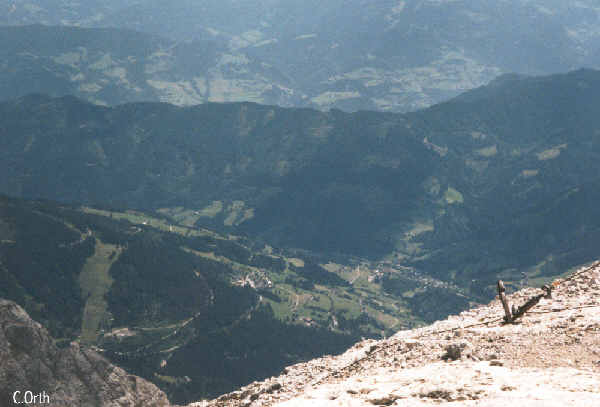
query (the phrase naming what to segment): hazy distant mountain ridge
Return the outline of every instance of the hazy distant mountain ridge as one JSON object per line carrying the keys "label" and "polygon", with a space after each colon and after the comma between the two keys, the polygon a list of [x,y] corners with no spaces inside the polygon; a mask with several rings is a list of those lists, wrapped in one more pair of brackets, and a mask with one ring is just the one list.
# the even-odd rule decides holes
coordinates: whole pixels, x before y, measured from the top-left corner
{"label": "hazy distant mountain ridge", "polygon": [[3,61],[0,67],[0,89],[4,99],[33,92],[50,94],[56,96],[71,94],[77,95],[98,104],[112,104],[130,101],[152,100],[157,98],[153,88],[147,85],[144,75],[145,63],[149,64],[153,52],[162,45],[166,46],[169,42],[145,34],[112,29],[82,29],[70,27],[49,27],[38,25],[19,27],[0,27],[1,52]]}
{"label": "hazy distant mountain ridge", "polygon": [[[162,15],[171,16],[170,7],[195,15],[201,24],[182,25],[186,30],[182,37],[157,30],[180,40],[205,36],[205,30],[217,31],[229,39],[230,50],[244,53],[272,65],[292,79],[315,107],[332,106],[349,109],[405,110],[426,106],[487,82],[501,72],[517,72],[534,74],[551,73],[598,64],[599,34],[594,27],[598,25],[599,11],[593,2],[578,2],[572,8],[559,1],[546,2],[514,1],[500,3],[491,1],[444,2],[432,1],[395,1],[367,2],[369,1],[294,3],[277,1],[220,3],[204,5],[201,9],[191,1],[168,5]],[[219,15],[226,15],[228,9],[237,10],[241,21],[228,19],[219,24]],[[144,18],[147,14],[142,4],[129,21]],[[166,17],[162,28],[174,26],[179,19]],[[144,24],[136,28],[144,31]]]}
{"label": "hazy distant mountain ridge", "polygon": [[[186,0],[170,2],[147,0],[131,4],[93,3],[88,9],[74,3],[52,9],[43,4],[12,2],[3,6],[14,10],[4,24],[25,24],[35,22],[50,24],[75,24],[87,27],[112,27],[133,29],[170,39],[171,45],[155,47],[151,72],[135,73],[137,85],[149,94],[121,96],[116,103],[148,98],[186,105],[209,101],[249,101],[286,106],[307,106],[323,109],[408,111],[431,105],[488,82],[501,73],[548,74],[580,68],[600,66],[600,10],[593,0],[566,3],[555,0],[467,1],[364,1],[294,2],[279,0],[198,2]],[[104,77],[114,86],[128,88],[119,77]],[[82,92],[81,96],[93,101],[95,94]],[[107,47],[102,51],[108,55],[115,52]],[[96,98],[114,104],[113,99]],[[64,69],[54,66],[51,71]]]}
{"label": "hazy distant mountain ridge", "polygon": [[2,0],[0,3],[0,24],[5,25],[23,25],[34,24],[57,25],[80,25],[91,24],[102,19],[106,15],[111,14],[122,7],[126,7],[135,4],[136,0],[87,0],[83,1],[63,0]]}
{"label": "hazy distant mountain ridge", "polygon": [[3,100],[32,93],[45,93],[55,96],[73,94],[99,105],[112,105],[134,101],[166,101],[180,105],[190,105],[208,101],[256,101],[289,106],[299,103],[300,98],[285,86],[289,81],[274,69],[263,66],[256,61],[240,55],[233,55],[223,49],[224,41],[198,40],[188,43],[182,43],[139,32],[108,28],[87,28],[33,25],[18,27],[0,27],[3,62],[0,66],[0,89]]}

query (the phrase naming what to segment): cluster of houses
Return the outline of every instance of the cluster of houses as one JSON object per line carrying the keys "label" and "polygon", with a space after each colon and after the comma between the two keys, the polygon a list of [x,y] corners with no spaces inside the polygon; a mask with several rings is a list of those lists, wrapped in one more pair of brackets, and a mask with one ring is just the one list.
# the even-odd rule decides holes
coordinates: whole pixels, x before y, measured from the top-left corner
{"label": "cluster of houses", "polygon": [[265,275],[261,273],[257,272],[254,272],[247,274],[240,279],[233,283],[236,285],[244,287],[248,286],[252,288],[257,290],[266,289],[272,289],[273,285],[272,281]]}

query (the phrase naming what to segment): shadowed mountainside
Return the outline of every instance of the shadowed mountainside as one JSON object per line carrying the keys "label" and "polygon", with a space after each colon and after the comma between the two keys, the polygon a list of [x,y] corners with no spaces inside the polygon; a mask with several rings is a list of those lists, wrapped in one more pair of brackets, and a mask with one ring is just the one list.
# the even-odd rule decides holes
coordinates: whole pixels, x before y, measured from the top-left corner
{"label": "shadowed mountainside", "polygon": [[[307,109],[288,109],[252,104],[207,104],[183,108],[165,104],[137,103],[110,108],[95,106],[70,97],[31,96],[0,104],[3,177],[0,190],[8,194],[157,210],[178,222],[178,211],[189,211],[191,224],[251,234],[280,247],[294,247],[328,254],[356,255],[412,267],[445,280],[454,281],[478,295],[500,272],[506,280],[519,280],[523,270],[534,278],[589,259],[598,228],[595,205],[590,201],[598,181],[599,106],[600,73],[582,69],[568,74],[540,77],[503,76],[491,84],[425,110],[409,114],[321,112]],[[567,201],[580,209],[561,214],[564,222],[548,222]]]}

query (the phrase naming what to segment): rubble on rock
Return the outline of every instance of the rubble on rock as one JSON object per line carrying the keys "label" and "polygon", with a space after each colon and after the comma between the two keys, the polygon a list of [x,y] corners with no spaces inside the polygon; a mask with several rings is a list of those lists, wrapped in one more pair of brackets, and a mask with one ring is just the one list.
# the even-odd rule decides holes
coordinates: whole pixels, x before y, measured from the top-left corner
{"label": "rubble on rock", "polygon": [[[193,403],[189,407],[240,407],[361,406],[422,406],[446,403],[456,406],[504,406],[508,401],[522,407],[600,406],[600,263],[593,266],[579,271],[566,280],[558,280],[550,298],[544,298],[516,324],[502,324],[504,312],[498,299],[485,306],[466,311],[423,328],[399,332],[388,339],[362,341],[340,356],[328,356],[288,367],[281,376],[250,384],[235,392],[224,395],[215,400]],[[542,292],[538,289],[526,288],[508,296],[510,303],[519,305]]]}

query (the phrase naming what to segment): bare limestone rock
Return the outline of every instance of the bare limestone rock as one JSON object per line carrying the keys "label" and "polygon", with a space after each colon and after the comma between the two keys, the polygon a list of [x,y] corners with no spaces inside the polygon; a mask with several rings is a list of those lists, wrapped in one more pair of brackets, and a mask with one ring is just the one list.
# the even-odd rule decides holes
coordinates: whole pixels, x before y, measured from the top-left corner
{"label": "bare limestone rock", "polygon": [[462,341],[458,343],[454,343],[450,344],[445,347],[446,353],[442,357],[443,360],[460,360],[466,356],[470,355],[470,350],[471,346],[467,341]]}
{"label": "bare limestone rock", "polygon": [[36,395],[47,395],[48,399],[39,398],[46,404],[38,403],[34,405],[69,406],[146,407],[166,407],[170,406],[165,394],[154,385],[113,365],[97,353],[91,350],[82,348],[74,342],[66,349],[58,348],[46,330],[38,323],[32,320],[20,306],[11,301],[0,299],[0,398],[0,406],[12,406],[14,392],[19,391],[15,399],[22,401],[26,391]]}

